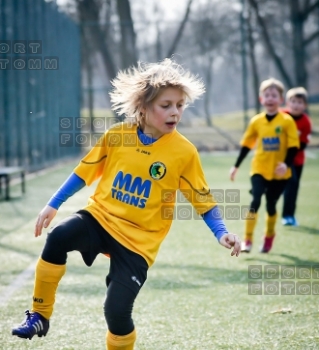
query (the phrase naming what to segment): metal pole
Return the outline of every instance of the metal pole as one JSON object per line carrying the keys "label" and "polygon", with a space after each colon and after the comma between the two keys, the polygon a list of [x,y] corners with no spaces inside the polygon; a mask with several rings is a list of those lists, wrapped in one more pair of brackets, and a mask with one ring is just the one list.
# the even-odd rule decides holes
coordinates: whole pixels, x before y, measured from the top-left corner
{"label": "metal pole", "polygon": [[242,71],[242,78],[243,100],[243,109],[244,125],[244,129],[246,129],[248,122],[248,91],[247,84],[248,76],[247,72],[246,53],[246,40],[245,19],[245,0],[241,0],[240,22],[241,40],[241,49]]}

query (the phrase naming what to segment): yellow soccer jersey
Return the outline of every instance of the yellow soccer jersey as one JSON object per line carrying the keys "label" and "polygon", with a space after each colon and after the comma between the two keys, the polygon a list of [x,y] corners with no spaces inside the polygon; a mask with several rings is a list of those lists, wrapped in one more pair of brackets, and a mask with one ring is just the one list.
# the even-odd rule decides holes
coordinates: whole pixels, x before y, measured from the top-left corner
{"label": "yellow soccer jersey", "polygon": [[153,264],[161,243],[167,234],[176,213],[176,192],[179,188],[197,212],[193,215],[204,214],[216,205],[205,179],[197,150],[194,145],[190,142],[176,130],[163,136],[151,145],[143,145],[138,139],[137,126],[124,123],[115,126],[105,133],[94,147],[80,162],[74,171],[88,185],[99,179],[95,193],[91,196],[87,207],[85,207],[114,238],[128,249],[137,253],[145,258],[149,266]]}
{"label": "yellow soccer jersey", "polygon": [[268,180],[279,179],[288,179],[291,175],[291,168],[288,169],[284,177],[277,177],[275,174],[275,169],[279,161],[280,162],[284,162],[287,153],[287,149],[291,147],[299,147],[299,139],[297,129],[294,121],[291,116],[282,112],[278,112],[278,114],[270,121],[267,120],[265,113],[260,113],[252,118],[245,133],[241,141],[241,145],[253,149],[256,145],[255,153],[252,162],[250,175],[259,174]]}

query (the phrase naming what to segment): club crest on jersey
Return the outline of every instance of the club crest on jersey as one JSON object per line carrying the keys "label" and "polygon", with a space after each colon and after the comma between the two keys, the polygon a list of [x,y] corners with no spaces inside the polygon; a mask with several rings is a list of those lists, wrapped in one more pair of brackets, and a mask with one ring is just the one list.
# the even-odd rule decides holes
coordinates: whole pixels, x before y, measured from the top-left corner
{"label": "club crest on jersey", "polygon": [[150,167],[149,172],[151,177],[155,180],[159,180],[163,178],[165,176],[166,172],[166,167],[163,163],[159,162],[154,162]]}
{"label": "club crest on jersey", "polygon": [[278,126],[275,128],[275,132],[278,136],[279,135],[282,133],[282,126]]}

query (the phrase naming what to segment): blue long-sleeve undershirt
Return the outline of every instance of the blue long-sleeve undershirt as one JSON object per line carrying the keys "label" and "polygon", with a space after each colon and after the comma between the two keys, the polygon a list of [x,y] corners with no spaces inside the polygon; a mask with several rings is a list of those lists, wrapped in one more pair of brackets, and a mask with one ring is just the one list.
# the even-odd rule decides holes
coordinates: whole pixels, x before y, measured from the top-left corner
{"label": "blue long-sleeve undershirt", "polygon": [[84,180],[74,173],[72,173],[68,178],[49,200],[48,205],[54,208],[55,209],[59,209],[59,208],[62,204],[64,202],[70,197],[81,189],[86,185]]}
{"label": "blue long-sleeve undershirt", "polygon": [[228,231],[222,218],[221,215],[220,211],[217,205],[216,206],[207,212],[202,215],[203,219],[207,225],[213,233],[217,239],[219,241],[222,236],[228,233]]}

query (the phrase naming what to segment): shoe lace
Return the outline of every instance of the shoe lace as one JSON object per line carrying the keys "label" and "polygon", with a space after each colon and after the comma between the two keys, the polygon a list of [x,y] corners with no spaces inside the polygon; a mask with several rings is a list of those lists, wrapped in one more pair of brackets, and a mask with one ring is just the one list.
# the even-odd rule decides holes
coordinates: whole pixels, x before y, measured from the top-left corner
{"label": "shoe lace", "polygon": [[39,319],[40,319],[40,318],[39,314],[35,313],[30,313],[30,311],[28,310],[26,310],[25,313],[27,317],[25,321],[26,324],[31,325],[31,324]]}

